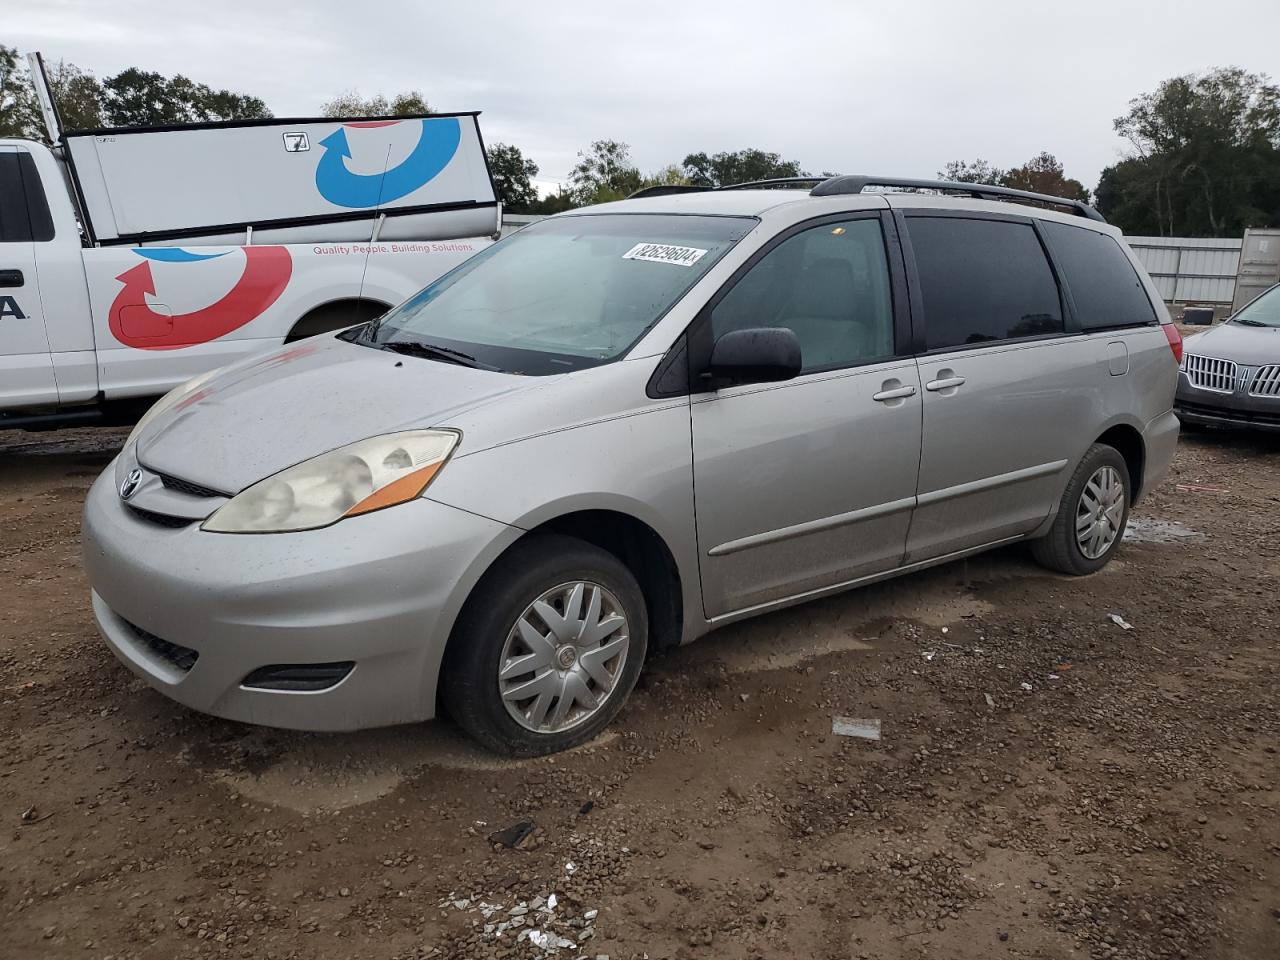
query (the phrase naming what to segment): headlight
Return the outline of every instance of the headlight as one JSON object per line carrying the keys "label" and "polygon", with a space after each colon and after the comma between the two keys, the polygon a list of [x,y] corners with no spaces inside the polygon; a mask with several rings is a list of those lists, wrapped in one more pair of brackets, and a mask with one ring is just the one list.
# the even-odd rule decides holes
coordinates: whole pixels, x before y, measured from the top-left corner
{"label": "headlight", "polygon": [[214,369],[191,379],[179,385],[164,395],[149,408],[132,430],[125,443],[125,449],[134,444],[145,427],[161,414],[185,397],[193,393],[205,384],[217,374],[220,370]]}
{"label": "headlight", "polygon": [[306,530],[327,526],[341,519],[403,503],[418,497],[441,469],[461,438],[457,432],[448,430],[420,430],[387,435],[360,441],[295,465],[244,490],[219,509],[201,526],[204,531],[231,533],[274,533]]}

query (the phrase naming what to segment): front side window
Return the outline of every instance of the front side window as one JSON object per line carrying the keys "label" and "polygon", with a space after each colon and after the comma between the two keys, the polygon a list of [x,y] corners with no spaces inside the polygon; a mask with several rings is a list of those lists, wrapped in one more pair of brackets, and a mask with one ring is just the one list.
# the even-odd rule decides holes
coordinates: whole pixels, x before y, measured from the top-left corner
{"label": "front side window", "polygon": [[1111,236],[1086,228],[1043,220],[1042,224],[1071,292],[1082,329],[1086,331],[1156,323],[1158,319],[1138,275],[1120,245]]}
{"label": "front side window", "polygon": [[1244,307],[1233,317],[1231,322],[1249,326],[1280,328],[1280,286],[1272,288],[1252,301]]}
{"label": "front side window", "polygon": [[531,225],[462,264],[379,320],[356,342],[529,375],[556,374],[598,365],[619,358],[729,249],[757,224],[755,218],[642,214],[595,214],[556,218]]}
{"label": "front side window", "polygon": [[914,251],[922,296],[928,350],[937,350],[1062,333],[1065,329],[1059,291],[1039,239],[1031,225],[1005,221],[943,217],[913,217],[908,219],[910,240]]}
{"label": "front side window", "polygon": [[809,228],[781,242],[750,269],[711,311],[713,339],[733,330],[781,326],[793,330],[800,343],[803,372],[833,368],[889,358],[894,354],[892,301],[883,233],[878,219],[860,219]]}

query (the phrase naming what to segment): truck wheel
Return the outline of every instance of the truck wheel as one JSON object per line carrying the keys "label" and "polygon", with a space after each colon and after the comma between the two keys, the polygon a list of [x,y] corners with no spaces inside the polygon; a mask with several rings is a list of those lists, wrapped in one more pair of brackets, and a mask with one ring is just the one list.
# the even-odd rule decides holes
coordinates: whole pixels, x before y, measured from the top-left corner
{"label": "truck wheel", "polygon": [[640,674],[647,646],[647,609],[641,589],[631,572],[615,556],[576,538],[559,535],[535,535],[516,545],[495,564],[470,597],[450,640],[441,677],[441,697],[449,715],[473,737],[492,750],[509,755],[535,756],[567,749],[595,737],[618,713]]}
{"label": "truck wheel", "polygon": [[386,305],[370,300],[349,300],[331,303],[314,309],[299,320],[290,331],[283,342],[290,343],[312,336],[335,331],[366,322],[380,316],[389,309]]}
{"label": "truck wheel", "polygon": [[1039,563],[1055,571],[1078,576],[1093,573],[1105,566],[1120,546],[1128,518],[1131,500],[1130,480],[1127,463],[1116,449],[1104,444],[1094,443],[1088,450],[1067,484],[1055,519],[1049,533],[1031,543],[1032,554]]}

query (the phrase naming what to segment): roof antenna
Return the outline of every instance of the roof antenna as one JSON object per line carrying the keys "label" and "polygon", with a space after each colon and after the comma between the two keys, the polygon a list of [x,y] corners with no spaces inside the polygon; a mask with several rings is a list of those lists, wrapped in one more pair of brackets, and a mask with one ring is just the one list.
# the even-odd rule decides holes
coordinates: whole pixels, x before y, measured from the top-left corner
{"label": "roof antenna", "polygon": [[353,306],[353,321],[357,320],[361,305],[364,301],[363,294],[369,262],[374,246],[378,239],[386,215],[381,210],[386,175],[388,171],[392,144],[388,142],[384,159],[384,168],[380,177],[377,203],[373,211],[374,216],[369,240],[366,251],[357,298]]}

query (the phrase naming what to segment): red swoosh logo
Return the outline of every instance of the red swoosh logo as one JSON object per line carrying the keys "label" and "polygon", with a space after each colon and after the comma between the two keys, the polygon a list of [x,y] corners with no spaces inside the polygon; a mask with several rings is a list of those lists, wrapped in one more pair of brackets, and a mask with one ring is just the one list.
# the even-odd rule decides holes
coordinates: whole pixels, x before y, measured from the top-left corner
{"label": "red swoosh logo", "polygon": [[260,315],[277,300],[287,285],[292,274],[292,260],[284,246],[243,247],[246,263],[242,276],[228,293],[210,306],[185,314],[171,316],[155,312],[146,301],[146,294],[156,295],[150,262],[146,260],[116,277],[124,284],[111,306],[108,319],[111,333],[122,344],[140,349],[159,350],[175,349],[216,340],[245,325]]}

